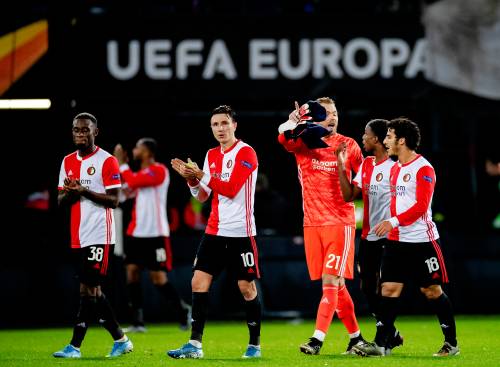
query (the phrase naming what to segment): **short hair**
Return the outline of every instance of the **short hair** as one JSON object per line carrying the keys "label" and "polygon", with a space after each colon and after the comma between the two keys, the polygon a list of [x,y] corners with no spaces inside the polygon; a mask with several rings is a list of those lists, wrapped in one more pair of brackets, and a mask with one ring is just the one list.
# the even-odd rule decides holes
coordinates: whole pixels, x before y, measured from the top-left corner
{"label": "short hair", "polygon": [[328,97],[320,97],[315,100],[319,103],[330,104],[336,105],[335,104],[335,102],[332,98]]}
{"label": "short hair", "polygon": [[139,143],[145,146],[150,151],[153,156],[156,156],[156,154],[158,146],[157,141],[154,139],[149,137],[146,137],[139,139]]}
{"label": "short hair", "polygon": [[234,121],[237,113],[228,105],[220,105],[213,110],[211,116],[218,114],[225,114],[232,118]]}
{"label": "short hair", "polygon": [[416,150],[419,146],[421,137],[419,128],[417,124],[409,119],[404,117],[400,117],[395,119],[390,120],[387,127],[393,130],[397,138],[405,138],[406,144],[407,147],[412,150]]}
{"label": "short hair", "polygon": [[370,128],[378,139],[378,141],[382,144],[387,134],[388,126],[389,121],[384,119],[373,119],[368,122],[366,126]]}
{"label": "short hair", "polygon": [[89,120],[93,122],[95,126],[97,126],[97,120],[95,116],[89,113],[85,112],[77,114],[74,118],[73,121],[80,119]]}

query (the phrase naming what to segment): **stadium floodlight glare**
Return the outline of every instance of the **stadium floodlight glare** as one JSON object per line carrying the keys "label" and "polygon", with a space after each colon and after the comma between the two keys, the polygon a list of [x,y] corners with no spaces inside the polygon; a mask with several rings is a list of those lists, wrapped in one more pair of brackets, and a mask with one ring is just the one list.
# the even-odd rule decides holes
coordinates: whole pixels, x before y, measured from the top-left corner
{"label": "stadium floodlight glare", "polygon": [[0,109],[48,109],[51,107],[51,103],[50,99],[0,99]]}

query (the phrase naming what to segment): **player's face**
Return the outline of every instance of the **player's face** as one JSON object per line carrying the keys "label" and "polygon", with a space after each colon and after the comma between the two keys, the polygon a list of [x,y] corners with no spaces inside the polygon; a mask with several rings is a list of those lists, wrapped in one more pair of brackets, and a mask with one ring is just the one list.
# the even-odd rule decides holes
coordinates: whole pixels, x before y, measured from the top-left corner
{"label": "player's face", "polygon": [[142,144],[140,140],[139,140],[133,150],[133,156],[134,160],[136,160],[140,161],[148,157],[149,150],[148,150],[146,146]]}
{"label": "player's face", "polygon": [[78,119],[73,121],[73,126],[72,131],[73,139],[74,143],[79,150],[84,150],[94,145],[95,137],[97,136],[98,130],[95,125],[91,120],[85,119]]}
{"label": "player's face", "polygon": [[319,124],[327,129],[332,133],[330,134],[336,133],[338,124],[338,115],[337,110],[335,104],[329,103],[319,103],[326,109],[327,115],[327,116],[325,120],[317,123]]}
{"label": "player's face", "polygon": [[389,157],[390,156],[397,156],[399,152],[399,141],[402,139],[397,139],[393,129],[388,129],[388,131],[386,137],[383,142],[387,149]]}
{"label": "player's face", "polygon": [[211,128],[215,138],[221,145],[227,145],[235,140],[235,132],[237,124],[231,117],[226,114],[222,113],[213,115],[211,119]]}
{"label": "player's face", "polygon": [[369,126],[365,126],[365,132],[362,137],[362,141],[364,150],[367,152],[371,152],[373,151],[378,140],[377,137]]}

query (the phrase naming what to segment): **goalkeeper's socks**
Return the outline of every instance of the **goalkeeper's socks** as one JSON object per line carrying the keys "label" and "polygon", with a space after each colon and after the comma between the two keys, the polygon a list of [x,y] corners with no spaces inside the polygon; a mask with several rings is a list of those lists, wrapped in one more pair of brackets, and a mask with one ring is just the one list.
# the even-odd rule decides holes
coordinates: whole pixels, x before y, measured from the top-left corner
{"label": "goalkeeper's socks", "polygon": [[451,303],[447,295],[443,292],[439,298],[433,300],[429,300],[430,303],[439,320],[442,331],[445,337],[445,341],[449,343],[453,346],[457,346],[456,333],[456,326],[453,312]]}
{"label": "goalkeeper's socks", "polygon": [[96,297],[84,296],[80,296],[80,304],[75,325],[73,331],[73,335],[70,344],[76,348],[80,348],[81,345],[87,331],[88,326],[93,319],[95,319],[96,311]]}
{"label": "goalkeeper's socks", "polygon": [[332,320],[334,314],[338,304],[338,286],[329,284],[327,285],[323,285],[323,292],[321,300],[318,309],[316,321],[316,329],[326,334],[327,333]]}
{"label": "goalkeeper's socks", "polygon": [[249,301],[245,300],[245,304],[246,318],[247,324],[249,331],[249,345],[253,345],[256,346],[260,345],[260,335],[262,312],[260,300],[258,294],[254,299]]}
{"label": "goalkeeper's socks", "polygon": [[351,297],[345,285],[339,288],[338,293],[338,298],[337,313],[338,317],[342,322],[346,328],[351,338],[359,337],[360,333],[360,329],[355,315],[355,311],[353,302]]}
{"label": "goalkeeper's socks", "polygon": [[196,340],[201,343],[208,310],[209,294],[208,292],[192,292],[192,315],[191,336],[190,340]]}

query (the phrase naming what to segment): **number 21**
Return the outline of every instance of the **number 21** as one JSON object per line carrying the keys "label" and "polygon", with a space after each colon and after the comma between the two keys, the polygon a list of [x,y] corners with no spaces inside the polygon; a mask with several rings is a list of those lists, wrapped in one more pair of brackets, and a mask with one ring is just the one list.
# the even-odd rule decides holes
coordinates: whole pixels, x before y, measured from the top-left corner
{"label": "number 21", "polygon": [[333,268],[332,262],[336,261],[335,264],[335,270],[338,270],[338,268],[340,260],[340,256],[337,256],[333,254],[329,254],[328,257],[329,260],[326,263],[326,268]]}

